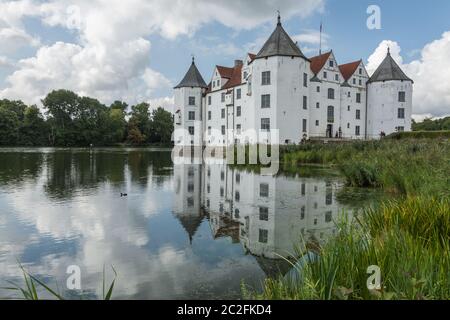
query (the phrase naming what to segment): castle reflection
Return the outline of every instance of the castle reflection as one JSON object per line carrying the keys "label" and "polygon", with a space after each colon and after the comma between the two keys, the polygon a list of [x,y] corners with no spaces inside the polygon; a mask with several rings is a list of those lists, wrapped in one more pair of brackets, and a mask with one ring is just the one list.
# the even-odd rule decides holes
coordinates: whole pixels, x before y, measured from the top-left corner
{"label": "castle reflection", "polygon": [[253,255],[266,275],[285,273],[290,269],[291,264],[286,260],[298,258],[298,253],[317,248],[338,231],[336,225],[345,208],[346,214],[352,215],[353,210],[339,203],[336,198],[337,193],[341,187],[340,181],[333,178],[290,177],[282,176],[262,176],[254,172],[244,171],[222,164],[209,164],[191,160],[191,164],[175,165],[174,172],[176,199],[174,205],[174,213],[179,219],[192,241],[198,228],[204,219],[208,218],[212,234],[214,239],[229,237],[233,243],[240,243],[245,253]]}

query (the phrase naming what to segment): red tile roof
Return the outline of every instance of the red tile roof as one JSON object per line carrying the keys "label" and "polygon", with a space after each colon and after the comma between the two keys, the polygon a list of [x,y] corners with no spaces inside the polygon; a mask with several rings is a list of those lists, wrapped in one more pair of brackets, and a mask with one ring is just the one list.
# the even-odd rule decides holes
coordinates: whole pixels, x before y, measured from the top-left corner
{"label": "red tile roof", "polygon": [[353,75],[356,71],[359,65],[361,64],[362,60],[358,60],[360,61],[357,61],[345,64],[339,66],[339,68],[343,76],[346,81],[351,77],[353,76]]}
{"label": "red tile roof", "polygon": [[232,70],[232,74],[229,81],[226,83],[222,89],[228,89],[242,84],[242,65],[238,65],[233,68],[231,68]]}
{"label": "red tile roof", "polygon": [[225,67],[221,66],[216,66],[222,78],[226,78],[229,79],[231,78],[233,74],[233,70],[234,68]]}
{"label": "red tile roof", "polygon": [[251,63],[254,59],[255,61],[256,55],[257,54],[250,53],[248,53],[249,56],[251,60]]}
{"label": "red tile roof", "polygon": [[323,67],[330,56],[332,52],[331,50],[330,52],[317,56],[310,58],[311,64],[311,69],[315,76],[316,75],[318,74]]}

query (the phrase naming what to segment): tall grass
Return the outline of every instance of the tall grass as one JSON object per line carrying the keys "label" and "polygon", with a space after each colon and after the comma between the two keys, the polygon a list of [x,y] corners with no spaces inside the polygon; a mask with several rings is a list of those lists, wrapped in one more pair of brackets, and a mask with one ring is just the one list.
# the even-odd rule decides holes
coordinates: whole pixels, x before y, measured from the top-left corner
{"label": "tall grass", "polygon": [[[247,289],[243,291],[247,298],[266,299],[319,299],[323,300],[338,299],[450,299],[450,199],[437,199],[433,197],[424,196],[395,201],[376,208],[366,209],[366,218],[354,224],[346,220],[339,225],[340,230],[339,235],[320,250],[320,258],[311,261],[303,268],[297,271],[302,275],[300,280],[294,281],[288,278],[266,279],[261,294]],[[370,291],[367,286],[367,268],[372,265],[380,266],[382,274],[382,290]]]}
{"label": "tall grass", "polygon": [[384,141],[358,142],[346,144],[333,144],[329,145],[317,144],[286,148],[282,151],[282,167],[291,171],[309,163],[336,166],[345,178],[349,186],[358,187],[375,187],[403,195],[436,194],[443,196],[450,196],[450,142],[446,140],[404,140],[400,141],[394,140],[382,140]]}
{"label": "tall grass", "polygon": [[[1,288],[8,291],[14,292],[18,294],[16,299],[23,300],[40,300],[43,298],[39,295],[39,291],[54,299],[59,300],[65,300],[64,296],[59,292],[59,288],[55,289],[51,288],[42,281],[35,276],[31,274],[19,263],[19,266],[22,272],[23,280],[24,284],[21,285],[16,283],[17,282],[8,281],[9,285],[10,286]],[[102,289],[102,299],[107,301],[112,299],[112,296],[117,276],[117,272],[112,265],[112,269],[114,273],[114,279],[107,288],[106,285],[106,273],[105,268],[103,268]]]}

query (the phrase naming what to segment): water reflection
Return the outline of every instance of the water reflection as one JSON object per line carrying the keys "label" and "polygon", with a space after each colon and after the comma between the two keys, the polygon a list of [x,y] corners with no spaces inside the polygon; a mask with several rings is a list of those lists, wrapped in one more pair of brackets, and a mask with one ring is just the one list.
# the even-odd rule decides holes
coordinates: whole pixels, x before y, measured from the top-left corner
{"label": "water reflection", "polygon": [[[56,280],[61,284],[65,283],[67,266],[75,264],[81,266],[83,293],[85,297],[101,296],[102,266],[114,265],[119,274],[114,297],[121,299],[130,298],[153,299],[239,298],[241,279],[257,288],[266,276],[288,271],[289,266],[280,256],[293,256],[293,243],[304,237],[309,244],[319,243],[335,232],[334,221],[343,207],[335,198],[340,185],[335,179],[290,177],[262,177],[254,173],[239,171],[223,165],[172,165],[169,150],[149,149],[98,149],[94,150],[2,149],[0,153],[0,280],[20,280],[21,276],[17,264],[17,258],[34,274],[52,283]],[[128,198],[119,197],[122,192],[128,193]],[[10,294],[0,291],[0,298]]]}
{"label": "water reflection", "polygon": [[[291,265],[286,259],[298,259],[298,252],[317,247],[337,232],[336,222],[342,216],[344,206],[336,200],[337,191],[342,187],[342,182],[334,178],[274,177],[262,176],[253,172],[243,171],[215,162],[214,164],[191,164],[174,166],[176,201],[174,205],[174,211],[191,239],[195,236],[195,232],[205,215],[209,218],[210,228],[214,239],[229,237],[233,243],[240,243],[245,254],[253,255],[267,276],[276,276],[279,272],[286,273]],[[348,207],[345,211],[350,217],[353,213],[353,209]]]}

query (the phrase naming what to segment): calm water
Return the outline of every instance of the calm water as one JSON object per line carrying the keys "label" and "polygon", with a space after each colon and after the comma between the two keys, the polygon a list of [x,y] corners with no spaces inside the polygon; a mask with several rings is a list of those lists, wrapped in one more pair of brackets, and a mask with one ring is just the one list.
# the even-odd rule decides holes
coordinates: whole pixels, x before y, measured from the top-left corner
{"label": "calm water", "polygon": [[[0,287],[4,286],[6,280],[21,282],[17,259],[33,274],[55,286],[55,281],[64,291],[67,266],[77,265],[81,268],[83,296],[93,298],[101,296],[102,266],[114,266],[118,273],[114,299],[213,299],[240,298],[240,284],[242,279],[255,288],[260,288],[261,282],[266,276],[289,272],[289,266],[280,256],[294,256],[294,244],[302,237],[312,244],[321,243],[337,231],[333,222],[345,209],[354,212],[349,205],[342,204],[337,199],[343,184],[335,177],[265,177],[219,165],[172,165],[170,150],[156,149],[100,149],[96,150],[0,149]],[[11,293],[0,290],[0,297],[9,297]],[[121,193],[127,193],[128,197],[121,197]]]}

